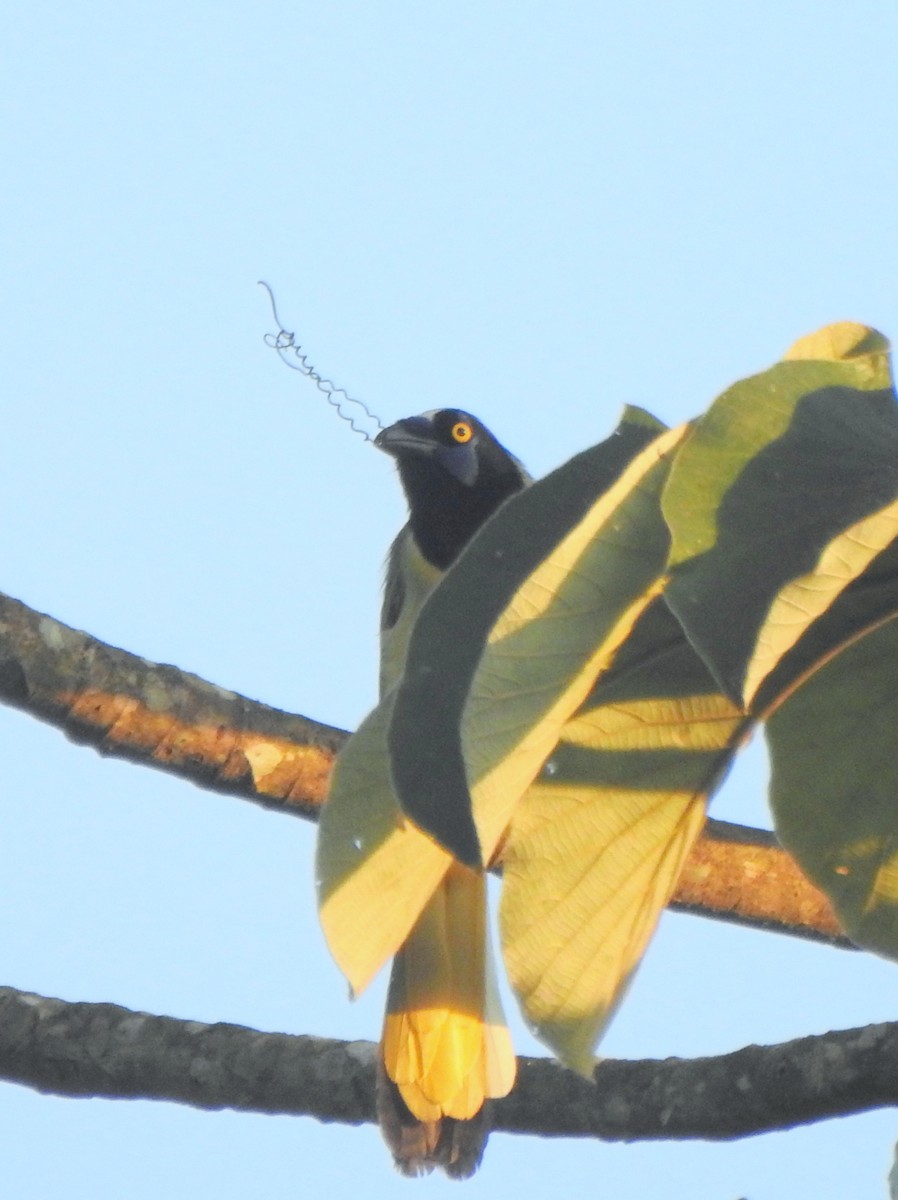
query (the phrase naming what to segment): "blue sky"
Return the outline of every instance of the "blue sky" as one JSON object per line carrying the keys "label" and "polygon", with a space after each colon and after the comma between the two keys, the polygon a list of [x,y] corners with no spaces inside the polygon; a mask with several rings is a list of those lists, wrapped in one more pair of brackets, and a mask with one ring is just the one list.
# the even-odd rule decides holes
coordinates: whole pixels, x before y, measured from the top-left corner
{"label": "blue sky", "polygon": [[[0,42],[4,199],[0,336],[5,370],[0,589],[107,641],[287,709],[352,728],[375,700],[377,616],[383,557],[404,513],[392,466],[339,422],[310,385],[282,367],[261,340],[273,326],[258,279],[273,283],[283,316],[320,366],[387,420],[454,404],[474,410],[537,475],[607,434],[624,402],[639,403],[671,422],[695,414],[732,380],[770,364],[794,338],[834,319],[860,319],[898,336],[898,84],[894,69],[898,11],[892,3],[613,4],[457,3],[46,3],[6,6]],[[18,713],[1,711],[6,814],[0,856],[0,982],[70,999],[105,1000],[176,1016],[343,1037],[377,1037],[383,985],[352,1006],[316,928],[312,882],[313,828],[86,751]],[[3,1191],[49,1199],[249,1196],[443,1194],[444,1179],[408,1184],[394,1174],[376,1131],[142,1103],[58,1100],[10,1086],[0,1090]],[[708,1054],[898,1016],[898,974],[885,962],[681,916],[668,916],[603,1049],[622,1057]],[[496,1136],[467,1196],[578,1194],[711,1200],[884,1196],[898,1116],[887,1112],[727,1145],[609,1145]],[[765,823],[763,752],[753,746],[712,811],[748,823]],[[539,1052],[517,1023],[521,1052]]]}

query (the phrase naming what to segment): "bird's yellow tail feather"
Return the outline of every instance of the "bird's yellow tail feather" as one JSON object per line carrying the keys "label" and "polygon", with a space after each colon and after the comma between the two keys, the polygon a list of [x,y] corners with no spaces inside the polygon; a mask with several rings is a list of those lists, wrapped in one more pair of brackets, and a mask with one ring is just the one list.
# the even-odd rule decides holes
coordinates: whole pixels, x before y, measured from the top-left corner
{"label": "bird's yellow tail feather", "polygon": [[394,961],[383,1036],[384,1067],[413,1115],[421,1121],[435,1121],[447,1116],[465,1121],[477,1115],[486,1099],[507,1095],[513,1085],[516,1066],[514,1052],[499,1000],[488,941],[485,876],[459,864],[453,864]]}

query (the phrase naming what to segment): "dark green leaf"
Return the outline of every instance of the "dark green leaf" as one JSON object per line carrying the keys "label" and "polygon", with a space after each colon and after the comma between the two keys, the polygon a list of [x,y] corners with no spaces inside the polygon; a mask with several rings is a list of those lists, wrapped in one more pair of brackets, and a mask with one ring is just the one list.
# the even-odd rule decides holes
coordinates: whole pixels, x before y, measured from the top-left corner
{"label": "dark green leaf", "polygon": [[806,872],[829,896],[849,936],[860,945],[898,959],[898,678],[898,618],[894,617],[859,637],[818,668],[769,718],[765,727],[772,761],[771,797],[778,835]]}

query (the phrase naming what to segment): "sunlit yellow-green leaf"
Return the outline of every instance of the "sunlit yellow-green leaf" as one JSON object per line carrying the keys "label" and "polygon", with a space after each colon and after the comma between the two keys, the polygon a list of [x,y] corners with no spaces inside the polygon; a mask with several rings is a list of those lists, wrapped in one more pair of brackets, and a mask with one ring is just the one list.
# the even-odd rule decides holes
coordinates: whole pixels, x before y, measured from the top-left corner
{"label": "sunlit yellow-green leaf", "polygon": [[676,883],[684,860],[703,823],[707,798],[720,781],[750,722],[721,694],[661,598],[649,607],[620,651],[610,672],[599,680],[589,698],[563,728],[560,741],[536,782],[528,789],[513,813],[504,853],[504,877],[500,920],[506,967],[528,1023],[569,1067],[590,1074],[594,1047],[618,1005]]}
{"label": "sunlit yellow-green leaf", "polygon": [[356,993],[360,992],[400,946],[452,861],[451,856],[403,816],[390,783],[386,736],[393,700],[392,693],[373,711],[343,748],[336,762],[327,801],[321,813],[318,836],[317,875],[320,919],[331,952]]}
{"label": "sunlit yellow-green leaf", "polygon": [[837,322],[799,339],[783,354],[783,361],[809,360],[831,361],[864,360],[862,367],[870,372],[871,378],[880,379],[883,371],[889,372],[890,341],[876,329],[854,322]]}
{"label": "sunlit yellow-green leaf", "polygon": [[589,1076],[594,1065],[593,1048],[622,997],[674,887],[688,850],[704,824],[704,803],[687,795],[534,784],[514,820],[506,854],[502,931],[506,966],[536,1036],[547,1042],[566,1065]]}
{"label": "sunlit yellow-green leaf", "polygon": [[471,683],[462,718],[461,737],[474,818],[484,856],[488,860],[503,835],[516,804],[557,741],[568,717],[584,700],[601,672],[608,668],[632,626],[663,587],[667,537],[659,508],[659,497],[674,451],[686,432],[682,426],[658,437],[629,464],[620,476],[521,585],[493,627]]}
{"label": "sunlit yellow-green leaf", "polygon": [[[586,523],[599,528],[592,509],[655,439],[681,436],[663,434],[664,426],[640,410],[628,408],[618,429],[604,442],[585,451],[511,500],[482,528],[425,603],[413,631],[389,736],[393,778],[403,810],[464,862],[475,868],[483,863],[483,853],[473,815],[460,729],[473,678],[492,630],[529,576],[540,571],[540,586],[558,584],[558,566],[543,567],[563,543],[571,566],[575,565],[568,536]],[[559,651],[567,656],[565,670],[577,672],[580,659],[591,657],[596,642],[607,637],[609,627],[623,618],[624,612],[660,574],[666,533],[655,500],[645,544],[631,528],[632,520],[603,508],[607,517],[604,539],[609,549],[615,539],[615,526],[627,527],[628,548],[616,554],[630,575],[587,602],[618,605],[591,629],[589,614],[569,611],[570,628],[558,619],[563,603],[553,603],[543,624],[548,640],[535,648],[538,656],[557,673]],[[509,686],[519,699],[499,714],[499,723],[515,711],[523,689],[531,685],[526,673],[539,669],[532,656]],[[631,481],[635,496],[627,496],[634,510],[645,506],[640,472]],[[501,814],[493,819],[483,851],[491,855]],[[650,473],[660,451],[654,448],[640,466],[641,474]],[[577,627],[579,644],[571,658],[570,629]],[[513,806],[515,797],[507,792],[503,802]],[[535,603],[548,604],[550,597],[542,597]]]}
{"label": "sunlit yellow-green leaf", "polygon": [[898,501],[893,501],[877,512],[864,518],[834,538],[825,548],[811,572],[786,584],[774,599],[757,635],[756,645],[747,665],[744,687],[744,698],[747,705],[752,703],[761,686],[788,652],[853,580],[859,578],[882,550],[898,536]]}
{"label": "sunlit yellow-green leaf", "polygon": [[781,363],[728,389],[698,422],[672,469],[662,503],[672,533],[671,580],[666,595],[690,639],[726,692],[744,705],[808,628],[892,537],[890,508],[898,498],[898,405],[891,387],[886,339],[873,330],[843,322],[801,340]]}
{"label": "sunlit yellow-green leaf", "polygon": [[771,755],[771,798],[778,836],[812,880],[826,892],[848,934],[858,944],[892,958],[898,958],[898,682],[898,615],[862,634],[833,657],[823,661],[769,718],[765,727]]}

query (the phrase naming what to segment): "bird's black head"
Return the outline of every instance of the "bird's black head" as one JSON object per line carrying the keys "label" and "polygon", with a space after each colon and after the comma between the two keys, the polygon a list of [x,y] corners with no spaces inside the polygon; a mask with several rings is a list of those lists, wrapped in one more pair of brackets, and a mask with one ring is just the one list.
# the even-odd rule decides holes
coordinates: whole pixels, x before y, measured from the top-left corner
{"label": "bird's black head", "polygon": [[445,570],[483,523],[509,496],[522,489],[530,480],[522,466],[474,416],[457,409],[444,409],[402,419],[379,434],[374,444],[396,459],[400,477],[409,504],[411,529],[422,555],[435,566]]}

